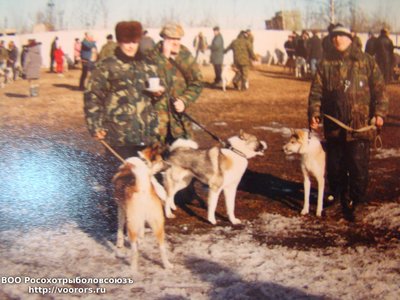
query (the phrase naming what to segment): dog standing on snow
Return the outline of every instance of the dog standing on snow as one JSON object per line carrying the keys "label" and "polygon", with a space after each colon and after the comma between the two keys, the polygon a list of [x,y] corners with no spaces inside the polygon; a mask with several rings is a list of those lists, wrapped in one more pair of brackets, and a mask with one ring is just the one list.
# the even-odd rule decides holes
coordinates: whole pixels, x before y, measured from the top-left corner
{"label": "dog standing on snow", "polygon": [[258,155],[262,155],[267,146],[264,141],[260,141],[253,135],[245,133],[241,131],[239,136],[231,137],[228,141],[231,147],[227,148],[214,147],[210,149],[200,150],[195,142],[191,140],[184,140],[180,139],[173,143],[170,149],[170,155],[165,159],[169,167],[165,172],[164,181],[164,185],[166,189],[167,197],[165,205],[165,213],[168,218],[176,217],[170,211],[176,209],[174,198],[175,194],[189,185],[193,177],[197,178],[201,182],[209,186],[208,203],[208,221],[213,224],[216,224],[215,213],[219,196],[222,191],[224,192],[226,206],[229,219],[232,224],[239,224],[241,221],[235,217],[234,212],[236,191],[242,177],[248,165],[248,159]]}
{"label": "dog standing on snow", "polygon": [[288,143],[283,148],[284,152],[288,155],[296,153],[301,155],[301,168],[304,178],[304,205],[301,214],[304,215],[309,213],[309,203],[311,183],[310,178],[310,174],[316,178],[318,185],[318,198],[316,215],[321,216],[323,208],[323,202],[325,179],[325,169],[326,155],[323,149],[320,141],[316,136],[312,135],[307,131],[301,130],[295,130],[292,134]]}
{"label": "dog standing on snow", "polygon": [[[126,224],[129,239],[131,243],[132,254],[131,263],[132,267],[136,272],[138,263],[138,238],[144,236],[145,222],[150,226],[158,242],[162,261],[164,267],[169,269],[173,265],[168,261],[165,244],[164,216],[160,197],[163,197],[159,190],[159,185],[153,175],[161,171],[164,167],[164,163],[160,155],[155,148],[147,148],[138,153],[141,158],[135,157],[128,158],[122,166],[120,166],[118,173],[113,177],[113,181],[115,188],[115,199],[118,205],[118,217],[117,248],[124,249],[124,228]],[[161,192],[165,192],[162,188]]]}

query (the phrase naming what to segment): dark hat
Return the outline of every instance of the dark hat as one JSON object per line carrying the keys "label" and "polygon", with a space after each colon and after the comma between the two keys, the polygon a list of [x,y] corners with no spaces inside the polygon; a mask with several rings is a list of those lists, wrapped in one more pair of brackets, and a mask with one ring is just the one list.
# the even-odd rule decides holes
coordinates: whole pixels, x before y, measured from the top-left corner
{"label": "dark hat", "polygon": [[219,26],[216,26],[212,29],[215,31],[219,31],[220,30]]}
{"label": "dark hat", "polygon": [[134,21],[124,21],[117,23],[117,24],[115,28],[116,38],[118,42],[123,43],[135,42],[135,43],[139,42],[142,36],[142,26],[140,22]]}
{"label": "dark hat", "polygon": [[339,35],[343,35],[349,37],[351,39],[353,39],[352,35],[349,29],[345,27],[340,24],[334,27],[331,32],[331,38],[332,38]]}
{"label": "dark hat", "polygon": [[112,40],[113,39],[113,35],[112,34],[108,34],[106,37],[107,40]]}

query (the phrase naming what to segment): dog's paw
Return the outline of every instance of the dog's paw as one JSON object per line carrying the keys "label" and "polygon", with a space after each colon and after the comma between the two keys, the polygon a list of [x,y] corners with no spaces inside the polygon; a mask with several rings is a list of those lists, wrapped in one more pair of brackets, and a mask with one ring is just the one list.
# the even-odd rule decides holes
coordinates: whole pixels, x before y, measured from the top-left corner
{"label": "dog's paw", "polygon": [[322,215],[322,211],[317,211],[316,215],[317,217],[321,217]]}
{"label": "dog's paw", "polygon": [[229,220],[231,221],[230,222],[234,225],[241,224],[241,220],[237,218],[233,218]]}
{"label": "dog's paw", "polygon": [[164,268],[167,269],[173,269],[174,267],[175,266],[168,261],[167,261],[163,263]]}
{"label": "dog's paw", "polygon": [[166,212],[166,217],[170,219],[172,219],[176,218],[175,214],[174,214],[171,212],[167,213]]}
{"label": "dog's paw", "polygon": [[217,222],[216,221],[215,217],[211,218],[208,218],[208,220],[211,224],[216,225]]}
{"label": "dog's paw", "polygon": [[301,215],[306,215],[310,212],[309,211],[308,209],[304,209],[301,211]]}
{"label": "dog's paw", "polygon": [[177,208],[175,204],[176,203],[171,203],[170,207],[172,210],[176,210]]}

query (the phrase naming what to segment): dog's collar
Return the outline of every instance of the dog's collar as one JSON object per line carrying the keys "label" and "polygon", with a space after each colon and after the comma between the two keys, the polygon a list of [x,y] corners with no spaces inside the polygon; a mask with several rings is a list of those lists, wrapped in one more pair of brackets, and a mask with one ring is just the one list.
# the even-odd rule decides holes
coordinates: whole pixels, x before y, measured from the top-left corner
{"label": "dog's collar", "polygon": [[232,151],[240,156],[242,156],[244,158],[248,159],[246,155],[242,152],[239,150],[235,148],[228,142],[227,143],[227,149],[231,150]]}

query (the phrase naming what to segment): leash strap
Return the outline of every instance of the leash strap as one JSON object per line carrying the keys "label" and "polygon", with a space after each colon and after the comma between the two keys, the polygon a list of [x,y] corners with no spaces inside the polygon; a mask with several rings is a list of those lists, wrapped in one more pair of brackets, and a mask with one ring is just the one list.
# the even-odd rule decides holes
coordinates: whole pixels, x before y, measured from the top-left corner
{"label": "leash strap", "polygon": [[103,140],[99,140],[101,144],[102,143],[116,158],[117,158],[123,163],[125,163],[125,160],[111,147],[108,143]]}
{"label": "leash strap", "polygon": [[354,129],[349,126],[345,124],[339,120],[327,114],[324,114],[324,118],[325,117],[341,127],[346,130],[350,132],[359,132],[357,133],[368,131],[372,129],[376,130],[376,126],[375,125],[371,125],[358,129]]}
{"label": "leash strap", "polygon": [[[197,121],[192,117],[185,112],[181,112],[183,113],[177,113],[183,116],[193,123],[199,127],[204,131],[210,135],[214,140],[218,141],[221,145],[225,147],[226,145],[227,144],[216,135],[210,131],[203,125]],[[172,97],[170,97],[170,100],[173,104],[176,100],[176,99]]]}

